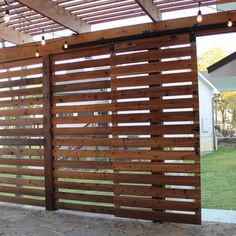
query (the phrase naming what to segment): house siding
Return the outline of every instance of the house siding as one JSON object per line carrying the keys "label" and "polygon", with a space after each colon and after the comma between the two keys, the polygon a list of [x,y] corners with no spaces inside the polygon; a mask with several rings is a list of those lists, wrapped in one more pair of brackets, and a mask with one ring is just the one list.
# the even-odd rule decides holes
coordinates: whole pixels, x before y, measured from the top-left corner
{"label": "house siding", "polygon": [[213,105],[212,100],[214,96],[214,90],[200,78],[199,81],[199,92],[200,112],[200,143],[201,153],[205,153],[212,152],[214,149],[214,137],[213,110]]}

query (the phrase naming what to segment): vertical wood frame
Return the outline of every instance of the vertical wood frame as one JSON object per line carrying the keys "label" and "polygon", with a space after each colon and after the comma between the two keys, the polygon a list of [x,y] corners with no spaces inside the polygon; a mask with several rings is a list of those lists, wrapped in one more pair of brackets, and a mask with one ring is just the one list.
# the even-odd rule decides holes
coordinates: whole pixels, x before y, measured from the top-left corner
{"label": "vertical wood frame", "polygon": [[46,209],[50,211],[55,210],[54,195],[54,184],[53,169],[52,140],[52,129],[51,131],[52,123],[52,116],[51,112],[52,102],[51,79],[51,63],[50,56],[47,56],[43,58],[43,69],[44,67],[43,73],[44,71],[43,78],[43,102],[44,100],[43,112],[44,116],[43,120],[44,130],[43,128],[44,136],[44,150],[45,170],[45,198]]}

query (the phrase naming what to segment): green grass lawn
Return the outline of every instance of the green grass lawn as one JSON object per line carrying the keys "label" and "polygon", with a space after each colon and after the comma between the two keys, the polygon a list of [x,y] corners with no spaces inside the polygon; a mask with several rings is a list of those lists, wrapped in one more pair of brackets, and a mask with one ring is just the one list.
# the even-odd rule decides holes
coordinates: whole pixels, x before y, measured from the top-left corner
{"label": "green grass lawn", "polygon": [[201,178],[202,185],[202,207],[210,209],[219,209],[236,210],[236,148],[224,148],[212,153],[202,156],[201,161],[202,180]]}

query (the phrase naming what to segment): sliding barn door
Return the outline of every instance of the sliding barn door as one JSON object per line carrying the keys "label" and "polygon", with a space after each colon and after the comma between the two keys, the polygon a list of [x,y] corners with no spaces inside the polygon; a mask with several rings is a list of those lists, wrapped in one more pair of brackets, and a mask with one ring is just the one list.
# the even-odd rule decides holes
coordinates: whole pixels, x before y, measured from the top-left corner
{"label": "sliding barn door", "polygon": [[198,91],[196,52],[196,46],[194,42],[190,42],[190,34],[182,34],[127,41],[93,48],[86,48],[51,56],[52,72],[51,80],[52,92],[52,132],[55,199],[57,208],[112,214],[119,217],[136,218],[157,221],[192,223],[200,224],[201,220],[200,181]]}
{"label": "sliding barn door", "polygon": [[112,122],[113,148],[117,148],[113,151],[114,189],[114,198],[115,216],[145,219],[156,221],[162,221],[192,223],[200,223],[200,180],[199,176],[200,170],[198,148],[199,139],[197,67],[196,62],[196,45],[189,42],[189,34],[130,41],[116,44],[116,55],[112,58],[113,65],[110,70],[113,103],[112,104]]}

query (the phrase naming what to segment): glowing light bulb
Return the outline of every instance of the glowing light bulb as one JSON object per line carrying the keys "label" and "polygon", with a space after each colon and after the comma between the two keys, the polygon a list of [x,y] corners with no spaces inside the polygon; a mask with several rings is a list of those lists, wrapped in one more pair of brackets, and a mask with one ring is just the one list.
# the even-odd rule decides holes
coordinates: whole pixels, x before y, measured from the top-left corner
{"label": "glowing light bulb", "polygon": [[39,57],[40,56],[39,51],[37,48],[35,55],[35,57]]}
{"label": "glowing light bulb", "polygon": [[5,13],[4,18],[4,22],[7,23],[10,21],[10,17],[9,10],[6,10]]}
{"label": "glowing light bulb", "polygon": [[233,25],[233,23],[230,17],[228,20],[227,26],[228,24],[228,27],[232,27]]}
{"label": "glowing light bulb", "polygon": [[43,47],[46,43],[46,41],[44,36],[42,36],[41,44]]}
{"label": "glowing light bulb", "polygon": [[63,47],[65,48],[63,49],[68,49],[68,44],[66,40]]}
{"label": "glowing light bulb", "polygon": [[202,22],[203,19],[202,14],[200,9],[198,12],[197,19],[197,21],[198,23]]}

